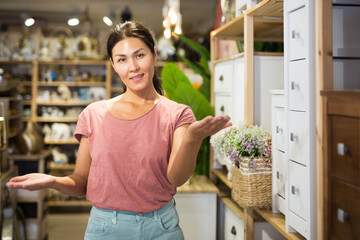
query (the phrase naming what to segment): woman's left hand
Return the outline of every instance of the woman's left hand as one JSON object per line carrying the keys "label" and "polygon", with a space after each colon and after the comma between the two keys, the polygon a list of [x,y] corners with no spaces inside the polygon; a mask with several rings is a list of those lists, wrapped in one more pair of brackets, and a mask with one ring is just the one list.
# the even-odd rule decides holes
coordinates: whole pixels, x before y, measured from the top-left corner
{"label": "woman's left hand", "polygon": [[203,119],[199,121],[197,121],[191,124],[188,129],[188,133],[191,138],[195,140],[201,140],[208,136],[210,136],[227,127],[231,126],[233,124],[228,120],[230,120],[230,116],[218,116],[214,117],[210,116],[208,116]]}

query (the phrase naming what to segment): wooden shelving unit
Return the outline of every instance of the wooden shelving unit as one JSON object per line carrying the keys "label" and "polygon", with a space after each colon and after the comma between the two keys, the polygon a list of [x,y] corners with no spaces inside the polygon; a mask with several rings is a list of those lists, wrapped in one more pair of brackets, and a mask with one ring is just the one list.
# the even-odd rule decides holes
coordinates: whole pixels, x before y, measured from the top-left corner
{"label": "wooden shelving unit", "polygon": [[[248,124],[252,124],[254,120],[253,116],[254,100],[253,102],[254,80],[254,55],[283,55],[283,53],[254,53],[254,41],[283,42],[283,0],[264,0],[252,8],[247,10],[241,15],[215,30],[211,32],[211,57],[212,73],[214,73],[214,64],[238,57],[243,57],[245,65],[245,87],[248,91],[245,91],[245,120]],[[288,233],[285,228],[284,214],[275,214],[268,210],[262,210],[254,208],[243,208],[229,198],[222,198],[224,203],[244,222],[245,239],[249,240],[254,238],[254,222],[264,220],[268,222],[284,236],[288,239],[305,239],[298,234]],[[218,49],[218,44],[219,40],[244,40],[244,52],[232,56],[225,59],[219,58]],[[211,156],[210,166],[210,170],[213,180],[218,179],[230,189],[232,189],[232,182],[227,179],[227,170],[214,169]],[[214,79],[212,79],[212,104],[214,107]]]}

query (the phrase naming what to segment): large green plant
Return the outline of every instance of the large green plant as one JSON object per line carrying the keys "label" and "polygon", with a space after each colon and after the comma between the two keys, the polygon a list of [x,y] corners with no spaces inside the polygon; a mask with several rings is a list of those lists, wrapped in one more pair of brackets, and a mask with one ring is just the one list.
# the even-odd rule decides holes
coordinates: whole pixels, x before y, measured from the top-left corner
{"label": "large green plant", "polygon": [[[209,115],[214,115],[213,109],[210,103],[210,71],[208,65],[210,58],[210,54],[208,50],[194,41],[180,34],[179,38],[187,45],[200,54],[200,62],[198,63],[193,62],[177,53],[176,54],[186,65],[202,76],[203,82],[198,91],[194,88],[188,78],[174,63],[166,63],[162,70],[161,75],[165,91],[169,98],[170,99],[183,104],[190,106],[197,120],[200,120]],[[195,172],[201,175],[209,175],[209,155],[210,157],[209,137],[206,137],[203,141],[200,147]]]}

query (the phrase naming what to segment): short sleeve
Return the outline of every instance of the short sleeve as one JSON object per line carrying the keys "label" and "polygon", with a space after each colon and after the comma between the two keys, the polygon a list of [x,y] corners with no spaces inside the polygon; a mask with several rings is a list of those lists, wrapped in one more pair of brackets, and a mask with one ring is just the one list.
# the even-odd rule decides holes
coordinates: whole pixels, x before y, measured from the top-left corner
{"label": "short sleeve", "polygon": [[90,118],[89,111],[88,107],[81,112],[79,116],[74,134],[74,136],[80,143],[80,141],[83,135],[84,136],[89,137],[91,133],[90,122]]}
{"label": "short sleeve", "polygon": [[178,118],[175,125],[175,129],[180,126],[186,124],[190,124],[196,121],[196,119],[193,112],[190,107],[185,105],[180,105],[182,106],[179,112]]}

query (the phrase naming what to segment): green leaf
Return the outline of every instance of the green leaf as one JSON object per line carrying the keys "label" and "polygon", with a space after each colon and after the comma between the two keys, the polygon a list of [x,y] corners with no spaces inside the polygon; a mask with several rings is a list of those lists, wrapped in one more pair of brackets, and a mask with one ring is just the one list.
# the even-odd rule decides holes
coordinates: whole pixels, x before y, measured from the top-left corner
{"label": "green leaf", "polygon": [[197,52],[202,56],[204,56],[207,60],[208,62],[210,59],[210,53],[207,49],[196,42],[188,38],[181,34],[179,35],[178,35],[181,40],[190,47]]}
{"label": "green leaf", "polygon": [[183,104],[190,106],[197,120],[200,120],[207,116],[214,114],[213,109],[208,101],[203,94],[198,91],[194,89],[191,83],[184,73],[173,63],[166,63],[162,70],[161,77],[163,82],[163,86],[165,91],[170,99]]}
{"label": "green leaf", "polygon": [[182,61],[186,63],[187,67],[188,66],[201,76],[203,78],[203,82],[199,90],[205,97],[209,102],[210,100],[210,75],[206,74],[206,73],[203,68],[200,67],[200,65],[197,65],[186,58],[176,53],[176,54]]}

